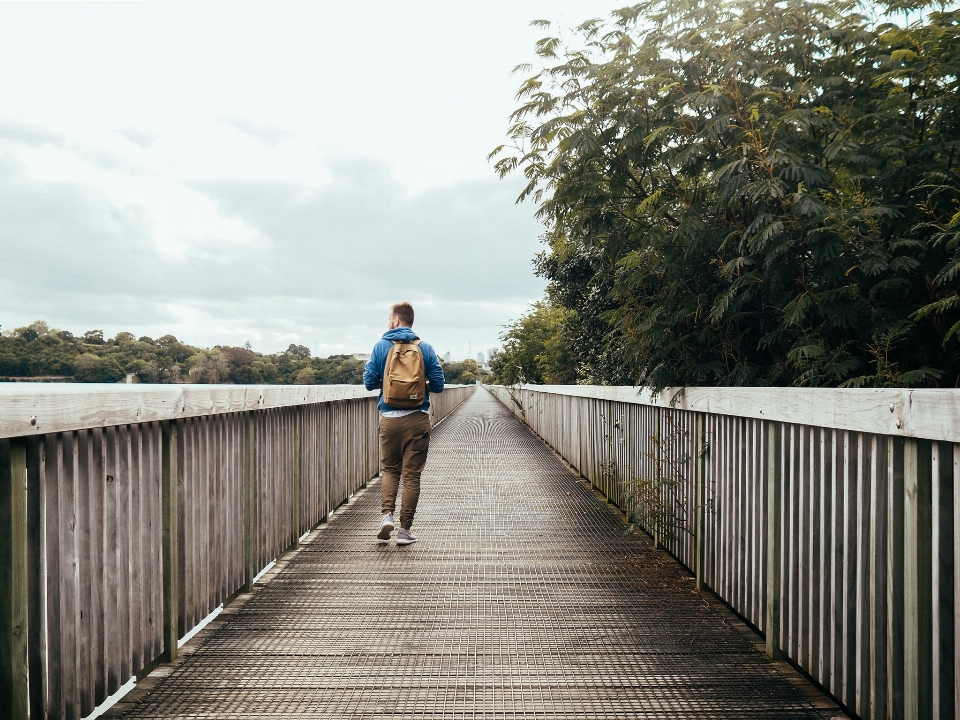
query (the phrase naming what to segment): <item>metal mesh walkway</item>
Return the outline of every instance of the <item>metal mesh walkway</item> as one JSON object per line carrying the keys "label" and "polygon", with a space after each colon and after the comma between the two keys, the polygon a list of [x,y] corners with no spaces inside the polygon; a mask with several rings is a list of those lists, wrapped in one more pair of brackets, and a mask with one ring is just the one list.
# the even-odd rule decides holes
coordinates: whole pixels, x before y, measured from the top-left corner
{"label": "metal mesh walkway", "polygon": [[712,600],[698,594],[682,569],[645,538],[625,536],[622,523],[550,451],[482,389],[435,431],[414,530],[421,541],[408,547],[378,543],[379,486],[356,498],[245,602],[238,603],[195,639],[181,663],[155,674],[110,713],[139,718],[202,717],[411,718],[830,718],[763,657]]}

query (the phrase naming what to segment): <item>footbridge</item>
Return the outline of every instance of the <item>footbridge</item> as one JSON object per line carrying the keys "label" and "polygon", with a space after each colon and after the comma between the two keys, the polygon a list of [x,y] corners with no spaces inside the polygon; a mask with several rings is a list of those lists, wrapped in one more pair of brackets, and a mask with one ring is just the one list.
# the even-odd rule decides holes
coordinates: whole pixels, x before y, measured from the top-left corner
{"label": "footbridge", "polygon": [[433,398],[434,431],[415,528],[420,541],[405,548],[375,540],[379,509],[376,398],[353,386],[76,386],[0,386],[0,716],[20,719],[100,716],[136,718],[954,718],[959,705],[960,577],[960,391],[697,389],[650,394],[633,388],[574,386],[454,387]]}

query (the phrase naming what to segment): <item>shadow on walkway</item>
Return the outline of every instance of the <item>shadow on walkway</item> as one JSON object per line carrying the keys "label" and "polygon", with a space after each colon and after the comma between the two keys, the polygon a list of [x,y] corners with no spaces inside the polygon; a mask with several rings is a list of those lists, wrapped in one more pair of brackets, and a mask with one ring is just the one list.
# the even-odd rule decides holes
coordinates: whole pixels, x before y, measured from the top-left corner
{"label": "shadow on walkway", "polygon": [[755,649],[715,601],[697,593],[683,569],[642,537],[625,536],[622,523],[551,452],[489,394],[480,390],[435,431],[414,529],[420,542],[405,548],[378,542],[379,486],[356,497],[248,596],[243,597],[185,647],[182,661],[157,671],[109,714],[135,718],[204,717],[429,718],[825,718],[837,715],[820,709]]}

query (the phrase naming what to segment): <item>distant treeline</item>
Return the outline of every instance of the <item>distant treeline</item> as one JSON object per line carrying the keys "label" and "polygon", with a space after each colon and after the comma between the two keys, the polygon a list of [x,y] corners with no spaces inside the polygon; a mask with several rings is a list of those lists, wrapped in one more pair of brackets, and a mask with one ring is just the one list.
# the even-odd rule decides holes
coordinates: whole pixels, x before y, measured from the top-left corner
{"label": "distant treeline", "polygon": [[[246,347],[216,346],[210,349],[198,348],[181,342],[174,335],[165,335],[157,339],[121,332],[106,340],[101,330],[91,330],[80,336],[50,327],[44,321],[37,321],[28,326],[0,335],[0,380],[44,380],[70,382],[119,382],[131,374],[141,383],[330,384],[362,384],[364,361],[348,355],[335,355],[325,358],[313,358],[307,346],[292,344],[282,353],[263,354]],[[474,361],[467,360],[460,363],[445,363],[444,370],[448,383],[474,383],[479,371]]]}

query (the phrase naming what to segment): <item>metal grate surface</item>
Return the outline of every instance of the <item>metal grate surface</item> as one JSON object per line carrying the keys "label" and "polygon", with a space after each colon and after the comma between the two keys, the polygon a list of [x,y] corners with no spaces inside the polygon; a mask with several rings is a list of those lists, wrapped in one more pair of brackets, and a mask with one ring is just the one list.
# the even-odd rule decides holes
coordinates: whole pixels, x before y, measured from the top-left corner
{"label": "metal grate surface", "polygon": [[408,548],[378,543],[374,537],[379,517],[379,487],[375,487],[334,520],[280,572],[142,699],[126,706],[125,717],[308,718],[827,718],[767,661],[708,599],[696,593],[682,569],[644,538],[624,536],[622,524],[528,430],[481,389],[435,431],[414,530],[421,540]]}

